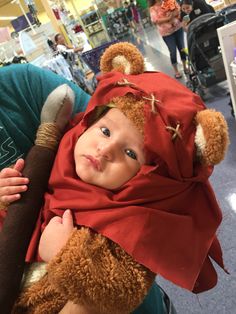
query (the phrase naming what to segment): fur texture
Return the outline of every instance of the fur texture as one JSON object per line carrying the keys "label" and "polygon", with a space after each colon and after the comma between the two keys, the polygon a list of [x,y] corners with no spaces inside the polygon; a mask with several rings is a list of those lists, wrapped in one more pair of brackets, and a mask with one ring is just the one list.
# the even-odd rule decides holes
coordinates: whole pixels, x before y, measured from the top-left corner
{"label": "fur texture", "polygon": [[68,299],[77,304],[88,305],[97,314],[127,314],[131,312],[141,303],[155,279],[155,275],[143,266],[135,262],[121,247],[104,237],[91,231],[87,228],[82,228],[78,230],[76,228],[67,243],[57,256],[48,265],[48,273],[37,283],[23,293],[17,303],[12,314],[18,314],[22,313],[31,314],[55,314],[62,309]]}
{"label": "fur texture", "polygon": [[[100,68],[103,73],[106,73],[115,70],[128,74],[139,74],[144,72],[144,61],[143,57],[140,52],[136,47],[131,44],[127,42],[123,42],[125,43],[118,43],[111,46],[110,46],[102,56],[100,62]],[[119,63],[119,58],[116,57],[121,56],[127,59],[125,63],[123,58],[120,58],[120,62]],[[131,65],[130,66],[130,70],[128,65],[127,64]],[[113,61],[115,58],[115,62]]]}
{"label": "fur texture", "polygon": [[207,165],[214,165],[219,163],[223,160],[228,147],[229,143],[228,129],[227,124],[222,114],[212,109],[207,109],[197,113],[196,120],[197,124],[201,125],[203,131],[205,144],[204,148],[201,152],[203,162]]}
{"label": "fur texture", "polygon": [[135,126],[140,132],[142,135],[144,132],[144,125],[145,121],[144,116],[144,102],[142,99],[138,100],[132,94],[128,94],[122,97],[117,97],[112,99],[112,103],[125,114],[127,118],[131,120]]}

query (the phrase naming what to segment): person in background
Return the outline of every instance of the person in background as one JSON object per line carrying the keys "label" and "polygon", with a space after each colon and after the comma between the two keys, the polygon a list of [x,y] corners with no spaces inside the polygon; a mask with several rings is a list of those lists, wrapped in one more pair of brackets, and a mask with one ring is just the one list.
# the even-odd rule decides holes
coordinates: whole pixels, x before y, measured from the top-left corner
{"label": "person in background", "polygon": [[135,25],[135,29],[137,30],[138,24],[139,26],[140,18],[139,12],[137,6],[134,2],[133,0],[130,0],[130,7],[132,14],[133,21]]}
{"label": "person in background", "polygon": [[181,19],[183,22],[183,26],[186,31],[187,29],[187,25],[196,18],[204,14],[211,13],[215,13],[214,9],[211,5],[207,4],[205,0],[182,0],[181,5]]}
{"label": "person in background", "polygon": [[127,1],[125,3],[124,1],[125,14],[128,21],[128,23],[131,29],[134,31],[136,30],[136,28],[135,24],[133,20],[133,15],[131,7]]}
{"label": "person in background", "polygon": [[33,23],[37,25],[38,27],[42,24],[41,23],[38,18],[38,12],[36,7],[35,2],[34,0],[25,0],[25,3],[29,10],[29,11],[31,14],[33,21]]}
{"label": "person in background", "polygon": [[150,14],[152,22],[157,26],[157,29],[165,42],[168,48],[170,55],[170,60],[174,71],[174,75],[176,79],[183,77],[179,71],[177,63],[177,49],[178,49],[182,61],[183,67],[185,74],[187,74],[188,70],[186,62],[186,55],[183,50],[184,48],[184,37],[182,25],[180,19],[180,8],[176,1],[174,4],[176,8],[173,8],[173,2],[168,7],[167,3],[161,0],[149,0]]}
{"label": "person in background", "polygon": [[47,41],[47,43],[52,52],[56,52],[57,51],[55,43],[50,39],[52,38],[48,38]]}
{"label": "person in background", "polygon": [[73,79],[86,93],[91,94],[92,94],[96,85],[96,79],[94,75],[91,79],[87,77],[87,74],[92,72],[91,70],[80,55],[79,53],[83,51],[85,47],[73,47],[66,44],[65,39],[62,34],[59,33],[55,35],[54,39],[56,46],[56,51],[57,51],[64,57],[68,64],[69,64],[71,73],[72,73]]}
{"label": "person in background", "polygon": [[83,48],[79,47],[77,47],[75,48],[66,44],[65,39],[62,34],[58,33],[59,34],[56,34],[54,38],[57,50],[57,51],[62,52],[72,52],[76,53],[84,51],[83,50]]}

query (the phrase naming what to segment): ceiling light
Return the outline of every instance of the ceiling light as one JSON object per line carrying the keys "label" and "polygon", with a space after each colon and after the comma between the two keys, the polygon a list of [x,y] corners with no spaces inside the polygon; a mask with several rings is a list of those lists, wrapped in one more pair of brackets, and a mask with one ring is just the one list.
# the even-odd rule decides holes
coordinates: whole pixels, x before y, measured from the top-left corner
{"label": "ceiling light", "polygon": [[17,16],[0,16],[0,20],[12,20],[17,18]]}

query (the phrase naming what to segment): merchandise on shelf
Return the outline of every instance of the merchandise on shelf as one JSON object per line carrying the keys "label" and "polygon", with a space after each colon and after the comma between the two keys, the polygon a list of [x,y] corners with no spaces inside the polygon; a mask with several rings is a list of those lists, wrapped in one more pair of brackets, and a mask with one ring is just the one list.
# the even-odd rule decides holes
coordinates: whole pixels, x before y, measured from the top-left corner
{"label": "merchandise on shelf", "polygon": [[124,10],[118,9],[113,12],[109,14],[108,14],[103,18],[105,18],[105,22],[109,36],[114,39],[119,39],[125,36],[129,33],[129,22],[127,18]]}
{"label": "merchandise on shelf", "polygon": [[232,70],[232,74],[234,79],[235,84],[236,82],[236,48],[234,48],[233,52],[234,50],[234,59],[230,64]]}
{"label": "merchandise on shelf", "polygon": [[100,31],[103,31],[103,27],[99,16],[96,10],[94,10],[81,16],[81,19],[83,23],[84,27],[89,35],[90,36]]}

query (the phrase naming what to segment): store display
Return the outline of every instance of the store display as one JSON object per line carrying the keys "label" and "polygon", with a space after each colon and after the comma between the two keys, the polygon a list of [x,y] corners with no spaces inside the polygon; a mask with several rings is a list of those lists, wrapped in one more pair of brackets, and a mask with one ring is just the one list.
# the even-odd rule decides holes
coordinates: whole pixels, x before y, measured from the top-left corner
{"label": "store display", "polygon": [[210,0],[206,1],[206,2],[211,5],[214,9],[216,11],[218,11],[225,7],[225,1],[223,0]]}
{"label": "store display", "polygon": [[150,16],[149,9],[144,9],[140,8],[139,11],[141,22],[144,27],[151,26],[152,24]]}
{"label": "store display", "polygon": [[38,13],[34,0],[25,0],[25,4],[26,4],[33,18],[34,22],[37,26],[40,26],[41,24],[38,18],[37,13]]}
{"label": "store display", "polygon": [[232,68],[232,75],[234,79],[235,84],[236,86],[236,48],[233,49],[234,55],[234,59],[230,64],[231,70]]}
{"label": "store display", "polygon": [[105,43],[105,44],[100,45],[100,46],[93,49],[82,54],[81,56],[84,60],[89,66],[94,73],[96,74],[100,72],[100,68],[99,66],[100,62],[100,58],[103,53],[107,47],[111,46],[110,45],[115,43],[119,41],[116,40],[114,41]]}
{"label": "store display", "polygon": [[[11,21],[11,24],[15,32],[19,32],[30,27],[30,26],[24,15],[22,15]],[[27,17],[32,25],[36,22],[35,21],[31,13],[29,12],[25,14],[27,15]]]}
{"label": "store display", "polygon": [[2,61],[0,57],[0,67],[5,66],[7,66],[13,64],[19,64],[28,63],[27,59],[23,56],[17,56],[13,57],[14,58],[8,60]]}
{"label": "store display", "polygon": [[11,38],[10,34],[10,30],[9,27],[0,27],[0,43],[6,42],[10,40]]}
{"label": "store display", "polygon": [[74,82],[75,83],[79,86],[86,92],[89,94],[92,94],[95,88],[96,81],[95,80],[88,80],[86,77],[84,72],[77,61],[76,55],[72,52],[59,52],[61,53],[55,52],[51,58],[46,60],[42,65],[43,68],[46,68],[63,77],[70,81]]}
{"label": "store display", "polygon": [[230,65],[232,69],[232,74],[234,78],[235,83],[236,85],[236,61],[235,60],[231,62]]}
{"label": "store display", "polygon": [[106,25],[109,36],[114,39],[119,39],[125,36],[129,33],[129,22],[123,9],[118,9],[113,12],[105,16]]}
{"label": "store display", "polygon": [[84,27],[85,28],[87,32],[90,36],[100,31],[103,31],[103,28],[102,23],[98,14],[97,11],[94,10],[81,16],[81,19],[83,23]]}
{"label": "store display", "polygon": [[73,79],[72,75],[70,71],[70,67],[63,56],[59,54],[57,54],[52,57],[52,58],[47,60],[43,63],[42,67],[52,71],[71,81],[73,81]]}
{"label": "store display", "polygon": [[21,49],[24,55],[27,55],[31,53],[37,49],[36,45],[34,41],[29,34],[25,31],[21,31],[19,34],[19,41]]}
{"label": "store display", "polygon": [[235,50],[234,52],[236,40],[236,21],[231,23],[230,23],[223,26],[217,29],[218,36],[222,53],[223,60],[225,72],[226,72],[227,82],[229,88],[230,96],[230,104],[232,108],[231,112],[234,117],[236,113],[236,82],[234,78],[234,72],[233,72],[235,68],[234,65],[232,68],[232,61],[234,61],[235,55]]}

